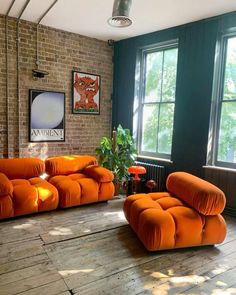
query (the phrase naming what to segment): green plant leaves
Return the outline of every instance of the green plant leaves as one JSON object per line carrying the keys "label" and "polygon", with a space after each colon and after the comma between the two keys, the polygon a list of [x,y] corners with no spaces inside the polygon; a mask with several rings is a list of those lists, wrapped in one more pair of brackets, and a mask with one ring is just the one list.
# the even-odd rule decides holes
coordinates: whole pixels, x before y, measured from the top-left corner
{"label": "green plant leaves", "polygon": [[129,129],[123,129],[121,125],[118,125],[116,133],[116,146],[114,147],[112,146],[113,140],[107,137],[103,137],[101,140],[98,148],[96,148],[96,153],[98,157],[100,165],[112,171],[114,175],[114,181],[116,184],[118,180],[126,181],[128,176],[128,167],[134,164],[136,151],[135,147],[135,143],[133,138],[130,133]]}

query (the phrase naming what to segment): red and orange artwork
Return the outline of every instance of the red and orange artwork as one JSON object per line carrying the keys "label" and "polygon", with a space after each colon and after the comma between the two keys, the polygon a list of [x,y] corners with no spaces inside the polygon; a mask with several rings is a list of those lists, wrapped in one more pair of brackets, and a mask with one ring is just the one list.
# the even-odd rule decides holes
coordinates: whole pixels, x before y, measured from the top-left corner
{"label": "red and orange artwork", "polygon": [[72,74],[73,80],[73,113],[95,114],[99,114],[99,110],[100,90],[100,77],[101,76],[92,74],[77,72],[73,71],[73,76]]}

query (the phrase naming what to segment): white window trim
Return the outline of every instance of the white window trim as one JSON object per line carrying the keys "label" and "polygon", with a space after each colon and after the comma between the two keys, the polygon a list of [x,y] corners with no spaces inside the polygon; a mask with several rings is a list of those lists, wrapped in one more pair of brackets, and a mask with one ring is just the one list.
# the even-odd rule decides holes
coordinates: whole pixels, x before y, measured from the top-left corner
{"label": "white window trim", "polygon": [[220,125],[222,100],[221,97],[223,89],[222,90],[224,79],[225,66],[226,58],[226,46],[228,38],[236,37],[236,28],[231,28],[219,36],[216,44],[215,57],[215,65],[214,69],[213,82],[212,101],[209,128],[208,143],[206,164],[207,165],[203,167],[210,167],[210,166],[214,167],[230,169],[236,169],[236,163],[232,163],[220,161],[217,160],[218,145],[219,129]]}
{"label": "white window trim", "polygon": [[216,166],[210,166],[206,165],[201,167],[205,169],[220,170],[230,172],[236,173],[236,169],[229,168]]}

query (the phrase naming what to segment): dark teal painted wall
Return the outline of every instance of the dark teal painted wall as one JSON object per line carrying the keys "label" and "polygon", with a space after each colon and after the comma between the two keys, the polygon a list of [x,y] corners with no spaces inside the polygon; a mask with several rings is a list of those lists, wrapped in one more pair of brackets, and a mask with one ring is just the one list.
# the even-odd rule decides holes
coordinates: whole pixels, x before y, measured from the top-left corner
{"label": "dark teal painted wall", "polygon": [[216,17],[165,30],[160,31],[124,40],[115,43],[114,52],[114,78],[113,101],[113,126],[120,124],[124,127],[132,130],[132,119],[134,92],[136,55],[139,48],[144,46],[178,38],[179,40],[179,48],[176,95],[174,126],[172,150],[172,164],[168,164],[160,163],[169,167],[169,171],[187,171],[199,176],[203,176],[202,166],[206,164],[206,159],[211,101],[216,41],[221,32],[231,27],[236,27],[236,12]]}

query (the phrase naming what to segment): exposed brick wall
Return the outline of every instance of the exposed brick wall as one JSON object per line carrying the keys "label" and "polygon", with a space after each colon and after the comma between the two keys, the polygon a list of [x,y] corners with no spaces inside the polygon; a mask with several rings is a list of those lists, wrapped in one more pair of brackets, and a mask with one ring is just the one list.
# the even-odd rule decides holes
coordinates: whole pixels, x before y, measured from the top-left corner
{"label": "exposed brick wall", "polygon": [[[20,88],[20,116],[18,116],[17,76],[16,57],[17,59],[16,46],[16,20],[12,18],[9,19],[9,51],[8,56],[9,64],[9,124],[8,128],[9,132],[8,145],[7,147],[6,91],[5,19],[3,16],[0,16],[0,157],[29,156],[45,157],[49,155],[74,154],[93,154],[101,137],[110,134],[111,122],[111,102],[112,80],[112,50],[105,42],[79,35],[42,26],[40,26],[39,33],[39,54],[40,68],[51,73],[43,79],[33,79],[31,70],[35,68],[36,52],[36,25],[29,22],[21,21],[20,26],[20,51],[19,66]],[[65,122],[65,142],[28,143],[29,98],[28,95],[29,89],[52,90],[65,92],[66,101]],[[72,98],[71,96],[72,70],[77,70],[101,75],[100,111],[100,115],[84,115],[72,114]],[[20,132],[18,135],[18,121],[20,126]]]}
{"label": "exposed brick wall", "polygon": [[5,80],[6,72],[5,51],[5,27],[4,20],[1,16],[0,19],[0,150],[1,156],[6,155],[6,147],[7,147],[6,143],[7,139],[6,134],[7,133],[6,126],[6,78]]}

